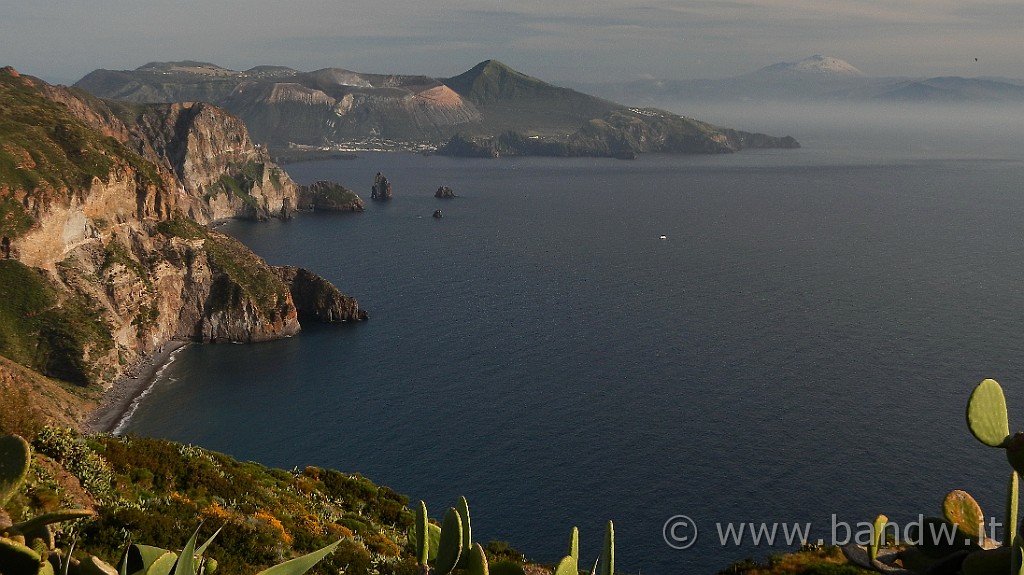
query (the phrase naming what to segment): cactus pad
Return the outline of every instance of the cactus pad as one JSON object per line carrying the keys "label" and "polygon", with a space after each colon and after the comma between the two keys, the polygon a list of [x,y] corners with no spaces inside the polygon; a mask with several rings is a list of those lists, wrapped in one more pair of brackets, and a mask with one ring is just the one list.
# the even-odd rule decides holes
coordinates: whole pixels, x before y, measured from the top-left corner
{"label": "cactus pad", "polygon": [[873,524],[872,542],[868,549],[869,561],[874,562],[877,558],[878,552],[885,542],[884,530],[888,520],[887,516],[881,514],[876,517]]}
{"label": "cactus pad", "polygon": [[579,575],[576,560],[575,562],[571,556],[566,556],[558,563],[552,575]]}
{"label": "cactus pad", "polygon": [[457,566],[460,568],[467,568],[471,559],[470,555],[473,547],[470,518],[469,514],[468,503],[464,495],[459,497],[456,507],[462,522],[462,547],[463,553]]}
{"label": "cactus pad", "polygon": [[604,547],[602,555],[601,575],[614,575],[614,528],[613,523],[610,519],[607,524],[604,542]]}
{"label": "cactus pad", "polygon": [[568,554],[578,566],[579,556],[579,533],[578,528],[574,526],[571,533]]}
{"label": "cactus pad", "polygon": [[20,573],[33,574],[37,573],[43,562],[39,554],[29,547],[25,545],[6,538],[0,537],[0,566],[3,566],[3,572],[13,574]]}
{"label": "cactus pad", "polygon": [[943,504],[943,515],[948,521],[957,526],[962,533],[973,540],[980,542],[984,535],[984,525],[985,517],[979,505],[970,494],[962,490],[955,490],[946,495]]}
{"label": "cactus pad", "polygon": [[0,436],[0,507],[4,506],[21,487],[27,474],[31,460],[31,452],[28,444],[22,437],[15,435]]}
{"label": "cactus pad", "polygon": [[439,575],[446,575],[454,570],[462,553],[462,520],[456,508],[450,508],[443,518],[435,568]]}
{"label": "cactus pad", "polygon": [[414,528],[416,555],[418,564],[424,565],[428,562],[429,543],[428,518],[425,503],[421,500],[416,510],[416,522]]}
{"label": "cactus pad", "polygon": [[63,510],[41,514],[27,521],[16,524],[12,527],[27,536],[34,531],[47,525],[84,518],[96,516],[96,512],[85,509],[78,509],[76,510]]}
{"label": "cactus pad", "polygon": [[1009,428],[1007,411],[1005,399],[1001,386],[993,379],[984,379],[973,391],[968,402],[966,415],[968,426],[972,434],[980,441],[986,445],[993,447],[1000,447],[1009,435]]}
{"label": "cactus pad", "polygon": [[489,567],[485,552],[478,542],[467,553],[463,554],[467,557],[467,565],[465,569],[466,575],[489,575]]}

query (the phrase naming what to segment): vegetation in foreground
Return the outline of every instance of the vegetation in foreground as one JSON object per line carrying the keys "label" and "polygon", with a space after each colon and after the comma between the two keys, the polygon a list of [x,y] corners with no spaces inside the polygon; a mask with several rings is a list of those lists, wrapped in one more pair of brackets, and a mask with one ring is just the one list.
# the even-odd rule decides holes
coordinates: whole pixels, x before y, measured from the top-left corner
{"label": "vegetation in foreground", "polygon": [[[82,436],[67,428],[44,427],[32,438],[32,464],[23,471],[24,484],[0,502],[0,532],[16,538],[19,530],[9,528],[51,517],[52,555],[65,557],[74,542],[72,557],[84,564],[93,556],[114,566],[132,544],[141,543],[160,549],[180,549],[195,529],[192,544],[206,540],[202,555],[215,561],[217,574],[251,574],[295,557],[331,549],[310,571],[314,573],[378,574],[449,573],[435,566],[436,557],[421,565],[416,558],[415,515],[408,507],[408,499],[361,476],[315,467],[286,471],[235,460],[225,455],[163,440],[136,437]],[[452,547],[451,535],[430,521],[430,534],[446,532],[443,545],[435,536],[424,539],[428,547],[445,549],[463,571],[472,559],[479,570],[493,564],[494,573],[523,574],[524,556],[501,541],[482,546],[470,540],[468,505],[461,500],[465,522],[460,522],[458,544]],[[0,465],[0,492],[10,488],[8,460]],[[20,571],[9,571],[0,549],[0,574],[21,575]],[[23,541],[9,539],[29,548],[34,536],[26,534]]]}
{"label": "vegetation in foreground", "polygon": [[[35,554],[41,556],[58,541],[62,553],[69,553],[68,541],[76,541],[73,557],[82,562],[94,555],[114,563],[134,541],[173,550],[196,528],[190,544],[206,539],[202,549],[225,575],[252,573],[298,556],[329,550],[313,568],[313,573],[452,575],[523,575],[548,569],[525,563],[523,555],[498,542],[483,546],[473,541],[468,504],[464,497],[436,523],[432,522],[422,501],[411,512],[407,498],[358,475],[314,467],[291,471],[277,470],[187,445],[139,437],[81,436],[67,428],[42,427],[32,440],[34,465],[22,472],[25,488],[0,498],[0,532],[7,531],[6,540],[0,538],[0,575],[23,575],[6,567],[3,545],[13,548],[33,541],[18,525],[54,524],[53,534]],[[988,447],[1005,449],[1010,466],[1004,525],[1009,526],[1002,544],[984,538],[984,514],[969,493],[955,489],[943,503],[943,517],[925,518],[915,546],[887,547],[885,538],[887,520],[883,514],[875,520],[872,541],[868,546],[807,547],[793,554],[773,556],[765,562],[739,561],[721,572],[728,575],[853,575],[871,570],[883,573],[1020,574],[1024,543],[1017,529],[1019,469],[1024,467],[1024,431],[1011,436],[1003,391],[995,380],[985,380],[974,389],[967,406],[967,423],[973,435]],[[576,575],[589,566],[579,564],[578,532],[573,528],[567,555],[552,568],[553,575]],[[614,529],[609,521],[601,557],[590,572],[614,575]],[[0,492],[10,491],[12,468],[18,468],[0,456]]]}
{"label": "vegetation in foreground", "polygon": [[865,575],[871,571],[849,563],[839,548],[834,546],[821,546],[805,545],[799,552],[771,555],[764,563],[749,559],[738,561],[721,571],[718,575]]}

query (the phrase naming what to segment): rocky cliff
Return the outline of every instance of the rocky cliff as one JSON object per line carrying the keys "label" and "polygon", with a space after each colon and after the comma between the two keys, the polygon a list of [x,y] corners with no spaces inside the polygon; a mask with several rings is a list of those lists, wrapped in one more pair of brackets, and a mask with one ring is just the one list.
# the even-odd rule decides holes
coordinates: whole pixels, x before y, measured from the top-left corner
{"label": "rocky cliff", "polygon": [[243,118],[252,134],[260,141],[282,148],[292,144],[318,146],[328,143],[345,143],[358,146],[377,146],[386,141],[419,142],[443,141],[457,129],[480,119],[480,113],[473,105],[436,79],[420,76],[365,74],[334,68],[305,72],[282,68],[260,67],[245,71],[228,70],[211,64],[194,62],[149,63],[133,71],[96,70],[83,78],[75,85],[97,95],[137,103],[197,101],[212,102]]}
{"label": "rocky cliff", "polygon": [[120,117],[124,119],[140,151],[174,174],[188,200],[185,210],[191,218],[203,223],[231,217],[245,217],[259,219],[287,215],[297,207],[298,189],[283,170],[274,164],[265,148],[252,142],[245,125],[240,119],[212,105],[203,103],[182,103],[177,104],[145,106],[140,113],[136,107],[117,106]]}
{"label": "rocky cliff", "polygon": [[338,289],[325,279],[305,269],[282,265],[274,270],[283,283],[289,287],[291,296],[300,318],[313,318],[319,321],[332,323],[337,322],[360,321],[368,319],[367,311],[361,309],[355,299],[341,293]]}
{"label": "rocky cliff", "polygon": [[[134,362],[171,340],[255,342],[297,334],[300,315],[330,321],[365,319],[356,302],[310,271],[271,267],[240,243],[203,225],[228,217],[264,218],[289,214],[299,203],[299,188],[268,158],[266,150],[252,143],[241,120],[209,104],[125,105],[101,101],[75,90],[51,86],[7,68],[0,71],[0,231],[4,247],[0,269],[0,355],[45,376],[87,388],[109,384]],[[8,380],[18,374],[3,363],[0,367]]]}

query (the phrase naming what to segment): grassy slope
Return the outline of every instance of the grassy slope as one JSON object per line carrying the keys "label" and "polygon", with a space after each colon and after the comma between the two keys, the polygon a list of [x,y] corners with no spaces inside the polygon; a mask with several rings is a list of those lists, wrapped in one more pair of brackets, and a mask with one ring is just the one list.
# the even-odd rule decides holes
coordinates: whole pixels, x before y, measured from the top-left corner
{"label": "grassy slope", "polygon": [[64,507],[94,507],[100,516],[77,525],[63,525],[65,541],[76,531],[80,536],[77,552],[94,554],[114,564],[129,540],[178,550],[196,527],[206,538],[222,528],[207,555],[218,560],[223,575],[247,575],[288,558],[343,538],[339,549],[312,573],[383,574],[412,574],[417,566],[407,550],[405,533],[413,521],[406,498],[385,487],[380,487],[358,475],[311,467],[287,472],[248,462],[240,462],[222,454],[157,439],[99,436],[82,441],[68,431],[45,431],[32,442],[36,457],[27,488],[5,507],[15,521]]}
{"label": "grassy slope", "polygon": [[85,358],[89,350],[106,351],[114,344],[109,328],[100,318],[95,305],[80,294],[60,295],[41,271],[30,268],[15,260],[0,260],[0,293],[5,294],[0,300],[0,354],[43,374],[77,384],[87,384],[96,380],[97,374]]}
{"label": "grassy slope", "polygon": [[0,73],[0,116],[0,235],[17,236],[24,233],[33,224],[33,218],[25,209],[21,197],[24,193],[45,198],[56,193],[69,194],[88,187],[95,177],[105,182],[114,166],[119,163],[133,165],[141,171],[144,177],[154,173],[150,165],[115,140],[88,128],[62,104],[41,96],[37,80],[2,69]]}

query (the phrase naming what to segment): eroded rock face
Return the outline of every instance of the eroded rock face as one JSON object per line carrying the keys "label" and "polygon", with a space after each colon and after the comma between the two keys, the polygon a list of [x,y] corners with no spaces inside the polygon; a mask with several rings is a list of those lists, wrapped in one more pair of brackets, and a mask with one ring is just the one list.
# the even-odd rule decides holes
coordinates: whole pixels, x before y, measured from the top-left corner
{"label": "eroded rock face", "polygon": [[[19,108],[17,118],[25,118],[25,134],[39,126],[60,125],[62,129],[43,133],[43,141],[24,138],[4,148],[34,180],[0,173],[0,228],[5,256],[17,261],[0,273],[33,273],[58,309],[74,304],[76,317],[85,319],[93,330],[55,352],[52,337],[48,353],[60,353],[61,370],[49,374],[47,364],[20,360],[39,372],[64,378],[64,373],[74,373],[74,382],[110,384],[133,362],[172,340],[256,342],[297,334],[301,310],[331,322],[365,318],[357,303],[314,274],[297,269],[285,279],[271,266],[235,240],[203,225],[222,218],[289,216],[299,204],[299,188],[269,158],[265,149],[252,143],[241,121],[209,104],[180,104],[131,107],[94,99],[29,77],[0,71],[0,101]],[[48,166],[29,161],[44,154],[50,165],[64,166],[58,177],[52,177]],[[37,346],[29,333],[19,346]],[[292,293],[302,297],[298,306]]]}
{"label": "eroded rock face", "polygon": [[353,298],[343,294],[327,280],[305,269],[288,266],[275,267],[275,273],[288,286],[300,318],[311,318],[321,322],[336,322],[363,321],[368,319],[368,313],[360,308],[358,302]]}
{"label": "eroded rock face", "polygon": [[187,201],[187,210],[192,218],[202,223],[233,217],[246,217],[262,220],[285,213],[298,202],[298,188],[281,168],[272,162],[265,147],[253,144],[242,120],[212,105],[203,103],[151,105],[131,128],[141,151],[175,174]]}

